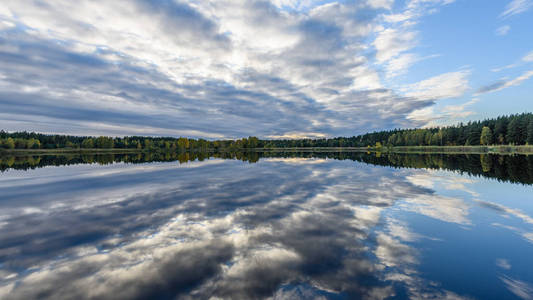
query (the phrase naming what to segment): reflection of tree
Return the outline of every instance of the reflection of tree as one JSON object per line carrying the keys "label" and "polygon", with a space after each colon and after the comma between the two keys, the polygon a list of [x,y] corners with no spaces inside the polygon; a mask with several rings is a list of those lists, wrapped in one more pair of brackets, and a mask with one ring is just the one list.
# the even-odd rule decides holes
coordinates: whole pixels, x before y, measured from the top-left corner
{"label": "reflection of tree", "polygon": [[116,162],[135,163],[178,161],[180,163],[186,163],[192,161],[201,161],[212,158],[241,160],[253,163],[265,158],[327,158],[341,160],[352,160],[377,165],[393,167],[440,169],[446,170],[464,172],[471,175],[489,177],[504,181],[527,184],[533,184],[533,157],[524,155],[450,154],[420,154],[380,153],[376,154],[359,152],[308,152],[286,151],[248,152],[239,151],[199,152],[155,152],[120,154],[103,154],[91,153],[35,156],[0,156],[0,171],[11,169],[28,170],[48,166],[57,166],[79,164],[90,164],[97,163],[101,165],[111,164]]}
{"label": "reflection of tree", "polygon": [[490,171],[492,167],[492,159],[490,155],[486,154],[481,154],[480,157],[480,159],[482,167],[483,172],[490,172]]}
{"label": "reflection of tree", "polygon": [[507,181],[515,183],[529,184],[533,184],[533,166],[529,167],[533,162],[533,157],[524,155],[489,155],[467,154],[401,154],[395,153],[384,156],[371,155],[360,153],[356,153],[350,158],[354,160],[377,165],[397,167],[417,168],[440,169],[454,171],[471,175],[495,178],[501,181]]}

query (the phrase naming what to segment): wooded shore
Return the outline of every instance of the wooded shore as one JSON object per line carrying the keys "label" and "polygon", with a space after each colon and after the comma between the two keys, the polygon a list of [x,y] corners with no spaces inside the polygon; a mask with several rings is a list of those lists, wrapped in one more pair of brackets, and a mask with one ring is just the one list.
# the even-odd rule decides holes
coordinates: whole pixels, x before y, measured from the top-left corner
{"label": "wooded shore", "polygon": [[[301,152],[348,152],[353,151],[360,152],[403,153],[433,153],[462,154],[466,153],[477,154],[533,154],[533,145],[495,145],[491,146],[406,146],[384,147],[294,147],[272,148],[265,148],[219,149],[214,151],[228,152],[243,151],[253,151],[260,152],[265,151],[292,152],[296,151]],[[109,149],[91,148],[62,148],[58,149],[0,149],[0,154],[17,155],[61,154],[62,153],[136,153],[157,151],[162,152],[168,151],[179,152],[179,150],[169,150],[159,149],[155,150],[143,149],[129,149],[113,148]],[[184,152],[205,152],[205,149],[192,149]],[[213,151],[213,149],[208,149],[207,153]]]}

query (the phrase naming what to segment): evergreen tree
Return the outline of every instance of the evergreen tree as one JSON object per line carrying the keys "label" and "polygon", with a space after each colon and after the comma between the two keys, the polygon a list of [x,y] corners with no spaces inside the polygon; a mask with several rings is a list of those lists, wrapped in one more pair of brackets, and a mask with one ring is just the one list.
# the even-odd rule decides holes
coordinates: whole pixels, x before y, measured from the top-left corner
{"label": "evergreen tree", "polygon": [[529,145],[533,145],[533,119],[530,119],[527,128],[527,142]]}
{"label": "evergreen tree", "polygon": [[520,138],[520,127],[517,118],[513,118],[508,124],[506,140],[510,143],[513,144],[518,144],[518,142]]}
{"label": "evergreen tree", "polygon": [[523,114],[518,117],[518,139],[517,144],[520,145],[524,145],[526,144],[527,136],[528,116],[525,114]]}

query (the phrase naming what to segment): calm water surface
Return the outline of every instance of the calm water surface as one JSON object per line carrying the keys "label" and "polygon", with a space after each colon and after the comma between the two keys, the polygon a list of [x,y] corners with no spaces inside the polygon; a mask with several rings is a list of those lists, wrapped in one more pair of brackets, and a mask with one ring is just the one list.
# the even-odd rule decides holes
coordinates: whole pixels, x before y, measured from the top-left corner
{"label": "calm water surface", "polygon": [[533,157],[474,155],[382,155],[359,153],[256,153],[212,155],[110,155],[10,157],[0,159],[0,299],[220,299],[420,299],[533,299]]}

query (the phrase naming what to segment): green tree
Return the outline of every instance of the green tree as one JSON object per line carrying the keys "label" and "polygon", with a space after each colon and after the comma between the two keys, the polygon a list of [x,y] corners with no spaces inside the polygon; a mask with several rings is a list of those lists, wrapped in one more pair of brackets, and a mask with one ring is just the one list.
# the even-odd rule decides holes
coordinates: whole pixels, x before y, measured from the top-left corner
{"label": "green tree", "polygon": [[4,143],[4,147],[8,149],[14,149],[15,147],[15,142],[13,138],[10,137],[6,139]]}
{"label": "green tree", "polygon": [[497,140],[496,142],[499,144],[505,144],[505,138],[507,134],[508,120],[508,119],[503,117],[499,117],[496,121],[494,129],[494,136]]}
{"label": "green tree", "polygon": [[83,140],[81,146],[83,148],[89,149],[94,148],[94,142],[92,138],[87,138]]}
{"label": "green tree", "polygon": [[145,139],[144,142],[144,148],[146,149],[150,149],[152,146],[152,141],[149,139]]}
{"label": "green tree", "polygon": [[113,148],[114,144],[113,138],[101,136],[96,139],[96,146],[97,148],[106,149]]}
{"label": "green tree", "polygon": [[431,135],[430,144],[434,146],[439,145],[440,141],[440,138],[438,133],[435,133]]}
{"label": "green tree", "polygon": [[181,136],[178,140],[178,148],[179,146],[180,150],[184,150],[189,148],[189,140],[186,138],[182,138]]}
{"label": "green tree", "polygon": [[483,145],[488,145],[492,144],[493,139],[492,138],[492,132],[490,128],[486,126],[485,125],[482,129],[480,139],[480,144]]}
{"label": "green tree", "polygon": [[18,138],[14,140],[15,142],[15,148],[20,149],[26,149],[27,145],[27,141],[21,138]]}
{"label": "green tree", "polygon": [[248,138],[248,142],[249,148],[254,148],[258,147],[259,143],[259,139],[257,137],[253,137],[251,136]]}
{"label": "green tree", "polygon": [[40,145],[40,141],[37,139],[32,138],[27,141],[27,148],[30,149],[39,149],[41,144]]}
{"label": "green tree", "polygon": [[510,143],[513,144],[517,144],[519,140],[520,136],[520,131],[519,133],[520,128],[518,119],[517,118],[513,118],[508,124],[506,140]]}
{"label": "green tree", "polygon": [[527,142],[529,145],[533,145],[533,119],[531,120],[530,120],[528,125],[527,128]]}
{"label": "green tree", "polygon": [[518,145],[522,145],[526,144],[527,136],[528,119],[526,114],[523,114],[517,117],[518,121],[518,138],[517,143]]}
{"label": "green tree", "polygon": [[33,147],[35,140],[32,138],[31,138],[27,140],[26,143],[26,148],[29,149],[33,149]]}

